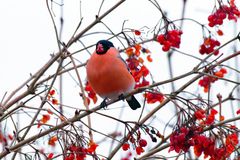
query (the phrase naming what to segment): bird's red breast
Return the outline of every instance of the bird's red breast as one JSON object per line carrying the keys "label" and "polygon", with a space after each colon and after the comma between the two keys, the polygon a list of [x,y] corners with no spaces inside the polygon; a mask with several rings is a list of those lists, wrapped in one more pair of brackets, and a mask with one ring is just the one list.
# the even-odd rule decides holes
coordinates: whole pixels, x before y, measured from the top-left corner
{"label": "bird's red breast", "polygon": [[115,98],[119,96],[119,95],[130,91],[134,88],[135,84],[134,78],[133,78],[131,74],[128,70],[126,65],[120,56],[118,50],[111,46],[105,54],[100,55],[95,52],[93,53],[88,61],[86,68],[87,70],[87,78],[94,91],[100,96],[104,98]]}

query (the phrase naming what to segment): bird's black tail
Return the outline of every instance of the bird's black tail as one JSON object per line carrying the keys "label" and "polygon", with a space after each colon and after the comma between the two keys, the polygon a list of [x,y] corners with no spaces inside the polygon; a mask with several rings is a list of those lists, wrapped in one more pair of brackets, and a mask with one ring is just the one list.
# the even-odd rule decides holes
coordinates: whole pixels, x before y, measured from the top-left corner
{"label": "bird's black tail", "polygon": [[126,100],[128,104],[132,110],[136,110],[136,109],[141,107],[141,105],[140,104],[134,96],[130,96],[132,97],[126,99]]}

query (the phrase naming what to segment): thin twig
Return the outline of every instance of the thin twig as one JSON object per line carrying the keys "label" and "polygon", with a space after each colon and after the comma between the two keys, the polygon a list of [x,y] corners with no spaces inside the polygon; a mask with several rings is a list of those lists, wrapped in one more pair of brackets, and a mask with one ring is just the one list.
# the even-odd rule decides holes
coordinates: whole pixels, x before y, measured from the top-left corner
{"label": "thin twig", "polygon": [[[83,100],[85,108],[88,110],[89,110],[89,105],[87,101],[87,98],[85,94],[84,88],[80,75],[76,67],[75,61],[74,60],[72,56],[70,54],[70,58],[72,63],[74,67],[74,69],[76,73],[80,87],[81,92],[81,96]],[[89,128],[92,128],[90,115],[87,116],[88,124]],[[91,141],[93,141],[93,136],[92,131],[93,130],[89,129],[89,136]]]}

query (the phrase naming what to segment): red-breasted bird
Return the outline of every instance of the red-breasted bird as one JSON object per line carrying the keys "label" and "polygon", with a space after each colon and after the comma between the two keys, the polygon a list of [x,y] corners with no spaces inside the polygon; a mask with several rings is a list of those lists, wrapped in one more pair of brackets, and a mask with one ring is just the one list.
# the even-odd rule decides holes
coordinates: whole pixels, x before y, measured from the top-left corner
{"label": "red-breasted bird", "polygon": [[[119,52],[114,46],[112,42],[105,40],[100,40],[96,45],[96,49],[88,61],[86,66],[88,83],[89,82],[95,92],[105,100],[102,103],[102,104],[106,103],[105,101],[107,98],[112,99],[119,98],[125,93],[129,92],[134,89],[135,81],[128,68],[124,60],[120,56]],[[133,95],[125,99],[131,108],[131,109],[135,110],[141,106],[135,97]]]}

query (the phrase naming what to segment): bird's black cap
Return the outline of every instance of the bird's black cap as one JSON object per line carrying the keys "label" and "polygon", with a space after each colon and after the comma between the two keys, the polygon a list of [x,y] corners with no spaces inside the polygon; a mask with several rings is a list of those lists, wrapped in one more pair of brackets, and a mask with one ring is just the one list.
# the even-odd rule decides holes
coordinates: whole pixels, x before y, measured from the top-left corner
{"label": "bird's black cap", "polygon": [[113,43],[107,40],[101,40],[97,42],[96,47],[96,53],[102,55],[100,54],[105,54],[108,50],[109,48],[114,47]]}

